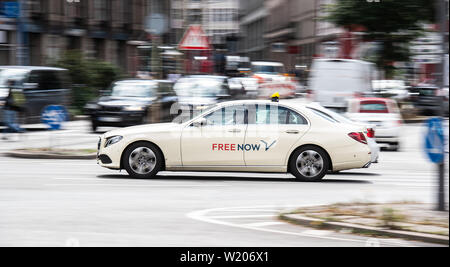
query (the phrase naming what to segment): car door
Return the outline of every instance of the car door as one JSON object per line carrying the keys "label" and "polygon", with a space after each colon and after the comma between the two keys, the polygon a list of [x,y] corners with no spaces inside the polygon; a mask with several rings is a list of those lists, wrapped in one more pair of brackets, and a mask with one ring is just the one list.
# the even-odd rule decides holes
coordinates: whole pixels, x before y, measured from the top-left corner
{"label": "car door", "polygon": [[198,119],[191,124],[186,126],[182,134],[181,146],[183,166],[189,167],[196,166],[245,166],[243,151],[238,149],[244,142],[247,127],[246,118],[246,114],[244,105],[235,105],[221,108],[203,116]]}
{"label": "car door", "polygon": [[245,139],[245,143],[251,145],[250,149],[245,149],[244,154],[244,159],[247,166],[281,166],[285,165],[289,152],[292,148],[303,136],[309,130],[310,126],[305,117],[299,113],[289,108],[276,104],[253,105],[247,106],[248,114],[248,123],[247,134]]}

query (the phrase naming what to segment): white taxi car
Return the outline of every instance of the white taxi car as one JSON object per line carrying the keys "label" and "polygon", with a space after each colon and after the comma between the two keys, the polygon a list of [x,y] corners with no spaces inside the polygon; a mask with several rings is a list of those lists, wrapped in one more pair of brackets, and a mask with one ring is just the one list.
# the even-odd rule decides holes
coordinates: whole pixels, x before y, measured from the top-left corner
{"label": "white taxi car", "polygon": [[363,127],[336,122],[298,103],[257,100],[246,100],[221,103],[206,110],[199,116],[185,123],[168,123],[138,126],[115,130],[105,133],[99,140],[98,163],[103,167],[119,170],[124,168],[133,178],[151,178],[161,171],[194,171],[292,173],[299,181],[321,181],[327,172],[369,167],[371,163],[371,153]]}

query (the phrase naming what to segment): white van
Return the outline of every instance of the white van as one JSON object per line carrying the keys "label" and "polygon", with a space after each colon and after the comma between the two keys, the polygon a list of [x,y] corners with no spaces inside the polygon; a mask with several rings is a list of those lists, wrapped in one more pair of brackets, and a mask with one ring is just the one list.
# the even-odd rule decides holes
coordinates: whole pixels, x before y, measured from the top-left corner
{"label": "white van", "polygon": [[375,68],[373,63],[358,60],[340,59],[317,59],[313,61],[310,77],[310,89],[314,95],[314,101],[319,103],[323,106],[329,108],[343,109],[347,107],[348,101],[349,99],[363,95],[365,93],[370,93],[372,90],[372,79]]}

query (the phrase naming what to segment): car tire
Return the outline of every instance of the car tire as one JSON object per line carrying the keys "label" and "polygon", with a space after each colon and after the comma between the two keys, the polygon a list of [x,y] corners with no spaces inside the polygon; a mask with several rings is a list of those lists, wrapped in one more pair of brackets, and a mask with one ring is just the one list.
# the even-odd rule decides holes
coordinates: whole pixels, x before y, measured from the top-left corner
{"label": "car tire", "polygon": [[139,179],[145,179],[154,178],[158,172],[162,169],[163,163],[163,158],[162,154],[158,148],[154,145],[146,142],[137,142],[128,147],[125,151],[122,160],[122,164],[125,169],[131,177]]}
{"label": "car tire", "polygon": [[289,165],[290,172],[295,176],[297,181],[308,182],[320,182],[329,170],[330,163],[326,152],[322,149],[318,147],[314,146],[306,146],[295,151],[291,158]]}
{"label": "car tire", "polygon": [[395,143],[391,144],[390,150],[394,152],[398,152],[400,149],[400,143],[396,142],[398,143]]}

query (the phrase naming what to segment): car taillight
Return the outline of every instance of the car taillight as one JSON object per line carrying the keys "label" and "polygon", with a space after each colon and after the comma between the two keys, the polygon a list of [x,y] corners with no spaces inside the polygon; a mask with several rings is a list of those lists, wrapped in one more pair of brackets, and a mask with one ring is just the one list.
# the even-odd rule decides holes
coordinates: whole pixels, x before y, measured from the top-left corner
{"label": "car taillight", "polygon": [[348,134],[348,136],[357,141],[364,144],[367,144],[367,140],[364,134],[364,133],[361,132],[357,133],[353,132],[353,133]]}
{"label": "car taillight", "polygon": [[368,130],[367,128],[367,137],[371,138],[375,138],[375,130],[373,128],[369,128]]}

